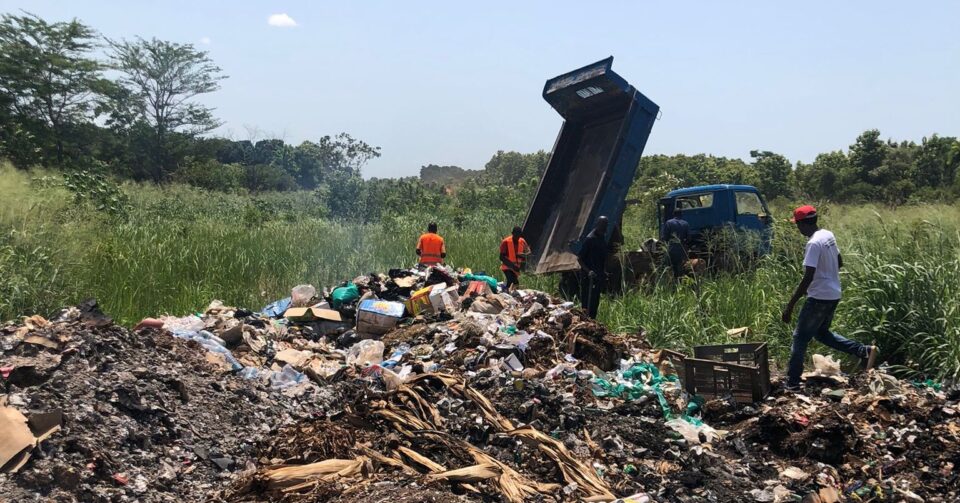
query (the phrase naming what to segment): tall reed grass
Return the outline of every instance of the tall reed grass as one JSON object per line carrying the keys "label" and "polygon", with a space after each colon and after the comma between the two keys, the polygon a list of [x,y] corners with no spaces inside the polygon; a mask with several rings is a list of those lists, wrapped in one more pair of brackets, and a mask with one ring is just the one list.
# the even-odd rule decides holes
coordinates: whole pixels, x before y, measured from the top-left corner
{"label": "tall reed grass", "polygon": [[[411,201],[411,212],[372,224],[341,223],[314,218],[316,200],[308,193],[256,197],[210,193],[187,187],[124,186],[133,203],[129,219],[118,220],[75,205],[64,190],[32,182],[27,174],[0,167],[0,320],[36,313],[48,315],[62,307],[92,296],[117,320],[130,325],[145,316],[188,313],[204,307],[212,299],[256,309],[288,294],[291,287],[302,282],[329,287],[361,274],[414,264],[414,241],[429,221],[437,221],[448,243],[449,263],[498,274],[497,244],[522,217],[494,208],[482,214],[448,216],[435,214]],[[960,210],[956,206],[932,205],[890,209],[867,206],[824,205],[821,225],[835,231],[846,263],[841,275],[845,291],[834,326],[843,335],[880,344],[885,358],[905,373],[957,379],[960,372]],[[745,272],[713,274],[675,286],[667,273],[620,296],[603,299],[599,318],[617,331],[634,332],[644,329],[654,345],[682,349],[699,344],[730,342],[725,329],[749,325],[753,339],[768,341],[778,362],[788,353],[793,327],[780,322],[780,311],[799,279],[804,240],[788,222],[777,222],[773,252]],[[656,229],[633,209],[625,216],[627,248],[635,248]],[[555,291],[557,278],[523,276],[526,286]],[[789,211],[785,204],[775,212],[785,218]],[[813,344],[812,351],[828,352],[826,348]]]}

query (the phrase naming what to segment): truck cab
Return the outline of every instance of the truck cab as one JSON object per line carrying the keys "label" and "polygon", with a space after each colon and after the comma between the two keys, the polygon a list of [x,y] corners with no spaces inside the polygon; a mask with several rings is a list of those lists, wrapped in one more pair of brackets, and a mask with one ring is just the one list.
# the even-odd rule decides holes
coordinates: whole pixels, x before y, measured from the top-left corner
{"label": "truck cab", "polygon": [[673,190],[660,200],[657,206],[658,225],[661,226],[672,217],[674,208],[680,208],[683,218],[690,226],[691,249],[695,253],[709,248],[709,235],[725,228],[736,230],[738,235],[751,237],[750,246],[752,254],[763,255],[769,253],[772,234],[772,221],[765,200],[757,188],[746,185],[729,185],[724,184],[692,187]]}

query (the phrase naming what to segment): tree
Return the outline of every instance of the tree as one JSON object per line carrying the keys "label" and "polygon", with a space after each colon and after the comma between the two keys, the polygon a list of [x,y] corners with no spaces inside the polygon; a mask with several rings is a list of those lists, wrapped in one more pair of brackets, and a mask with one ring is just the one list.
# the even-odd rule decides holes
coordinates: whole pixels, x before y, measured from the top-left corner
{"label": "tree", "polygon": [[849,161],[846,154],[840,151],[818,154],[812,165],[799,163],[796,171],[797,187],[803,195],[810,197],[829,200],[838,198],[839,192],[839,181],[842,173],[849,171]]}
{"label": "tree", "polygon": [[877,171],[882,165],[886,155],[886,147],[884,143],[880,138],[880,132],[876,129],[872,129],[864,132],[857,138],[855,143],[850,148],[849,158],[858,182],[867,182],[875,185],[876,178],[879,173]]}
{"label": "tree", "polygon": [[758,179],[758,187],[767,199],[772,199],[778,197],[785,197],[791,195],[792,164],[783,156],[772,152],[754,150],[749,153],[754,160],[753,165],[757,173]]}
{"label": "tree", "polygon": [[913,181],[917,178],[915,173],[916,167],[916,153],[920,150],[915,143],[906,141],[899,144],[889,142],[882,166],[875,171],[874,178],[881,189],[882,199],[887,203],[897,205],[905,203],[917,188]]}
{"label": "tree", "polygon": [[213,109],[195,102],[195,98],[219,89],[219,82],[226,78],[205,52],[196,50],[193,45],[138,38],[133,41],[111,42],[114,67],[122,73],[119,83],[129,89],[136,100],[138,115],[154,129],[155,143],[153,177],[156,182],[162,182],[176,167],[175,146],[171,140],[184,139],[188,140],[214,129],[221,124],[213,115]]}
{"label": "tree", "polygon": [[29,129],[34,139],[50,134],[58,165],[64,162],[64,144],[70,123],[91,121],[94,108],[93,87],[100,78],[101,64],[88,56],[96,46],[97,32],[74,19],[68,22],[49,23],[33,14],[18,16],[4,14],[0,19],[0,94],[4,95],[3,103],[12,108],[13,121],[4,121],[5,136],[13,136],[19,128]]}
{"label": "tree", "polygon": [[953,156],[952,152],[958,143],[955,137],[939,137],[936,133],[928,138],[923,138],[916,158],[915,183],[917,187],[940,187],[953,181],[960,163],[960,157]]}
{"label": "tree", "polygon": [[328,135],[321,138],[317,144],[320,150],[321,160],[326,175],[330,173],[343,173],[359,176],[363,167],[371,160],[380,157],[380,147],[372,146],[361,140],[356,139],[347,133],[341,133],[333,137]]}

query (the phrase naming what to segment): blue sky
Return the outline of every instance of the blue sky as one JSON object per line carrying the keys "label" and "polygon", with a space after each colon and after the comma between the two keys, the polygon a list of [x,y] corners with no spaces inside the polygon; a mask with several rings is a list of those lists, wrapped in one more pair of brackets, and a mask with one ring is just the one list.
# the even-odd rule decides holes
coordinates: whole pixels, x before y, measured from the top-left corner
{"label": "blue sky", "polygon": [[[918,140],[929,134],[960,135],[960,38],[957,34],[960,2],[818,1],[796,2],[580,2],[556,1],[486,2],[346,1],[337,2],[0,0],[0,11],[28,10],[52,21],[76,17],[112,38],[141,36],[198,44],[229,74],[220,91],[203,98],[226,124],[218,133],[237,139],[279,137],[294,143],[344,131],[382,148],[383,156],[366,167],[365,176],[415,176],[422,164],[451,164],[480,169],[496,150],[550,150],[562,120],[540,97],[544,80],[613,54],[614,70],[662,107],[662,117],[655,125],[645,153],[706,153],[747,158],[751,149],[771,150],[808,163],[817,153],[847,147],[863,129],[879,128],[884,137]],[[281,22],[267,23],[277,13]]]}

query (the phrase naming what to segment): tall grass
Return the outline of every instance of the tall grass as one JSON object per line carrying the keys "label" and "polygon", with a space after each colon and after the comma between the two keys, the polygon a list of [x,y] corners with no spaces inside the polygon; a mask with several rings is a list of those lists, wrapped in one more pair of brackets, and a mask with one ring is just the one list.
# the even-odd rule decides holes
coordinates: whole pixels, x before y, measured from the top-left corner
{"label": "tall grass", "polygon": [[[213,299],[256,309],[287,294],[299,282],[328,287],[359,275],[414,264],[414,241],[429,221],[437,221],[448,245],[449,263],[498,274],[497,242],[522,218],[494,207],[480,215],[439,216],[411,201],[411,212],[372,224],[341,223],[315,218],[317,201],[308,193],[256,197],[210,193],[187,187],[124,186],[133,206],[128,220],[117,220],[75,205],[64,190],[31,182],[27,174],[0,167],[0,320],[33,313],[50,314],[62,306],[93,296],[118,320],[129,325],[143,317],[165,313],[180,314],[200,309]],[[839,333],[867,342],[877,340],[887,360],[908,372],[957,379],[960,369],[960,210],[956,206],[932,205],[893,209],[838,205],[822,207],[822,225],[836,233],[846,263],[842,273],[844,294],[834,326]],[[749,325],[754,340],[767,340],[779,362],[788,354],[793,326],[780,322],[780,311],[799,280],[804,239],[789,222],[777,222],[773,251],[753,268],[741,273],[720,273],[674,285],[667,273],[620,296],[603,299],[599,318],[617,331],[636,332],[643,328],[655,345],[683,349],[694,345],[729,341],[725,329]],[[625,216],[627,248],[635,248],[656,230],[643,211],[632,209]],[[523,276],[525,285],[555,291],[556,278]],[[829,351],[815,343],[812,351]],[[788,215],[785,205],[774,213]]]}

